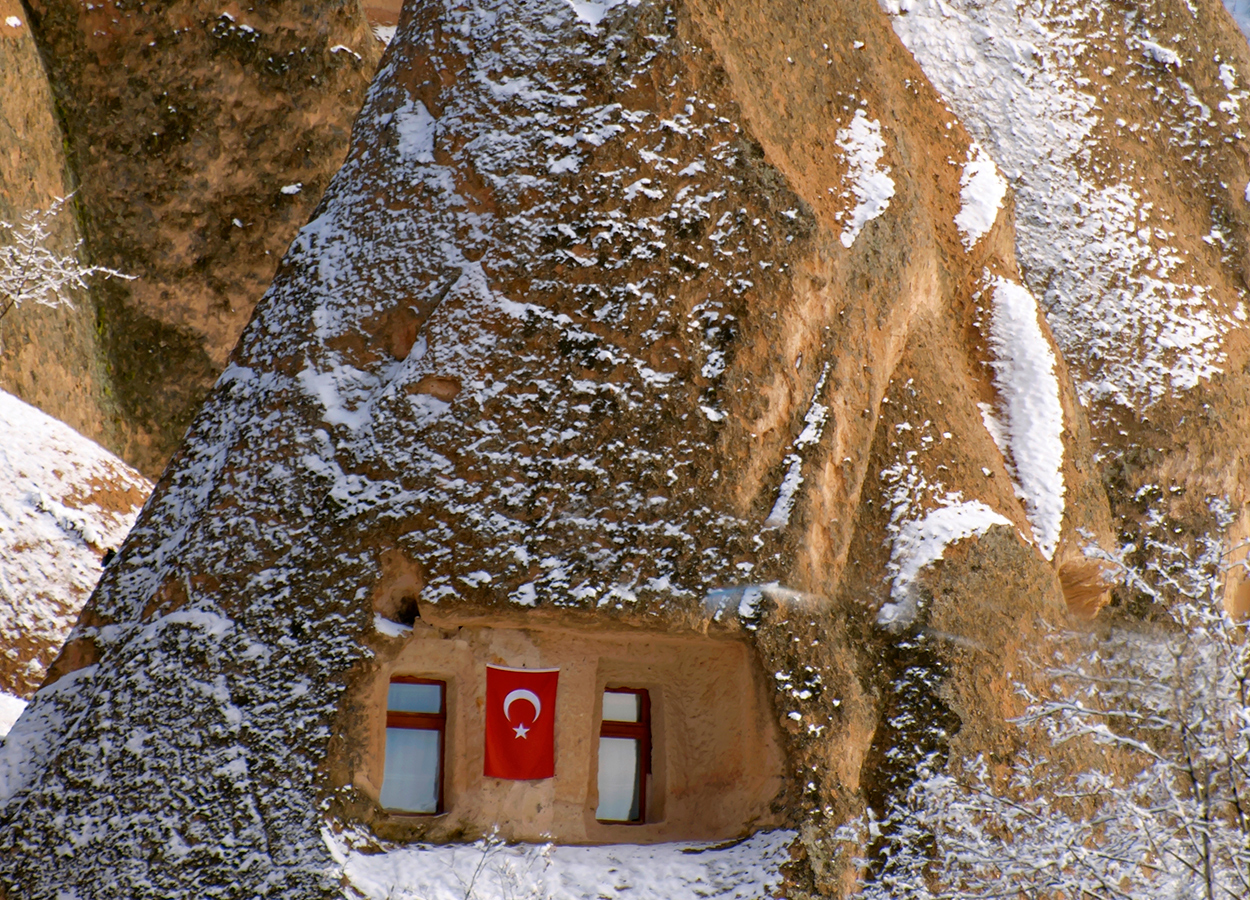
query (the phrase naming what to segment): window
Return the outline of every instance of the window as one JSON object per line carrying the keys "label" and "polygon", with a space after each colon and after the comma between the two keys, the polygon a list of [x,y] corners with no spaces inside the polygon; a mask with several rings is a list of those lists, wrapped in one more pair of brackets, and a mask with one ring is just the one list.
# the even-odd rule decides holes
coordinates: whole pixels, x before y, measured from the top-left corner
{"label": "window", "polygon": [[641,823],[645,821],[646,776],[651,770],[651,745],[649,696],[646,690],[623,688],[607,688],[603,695],[599,749],[598,782],[599,804],[595,815],[599,821],[621,823]]}
{"label": "window", "polygon": [[383,807],[401,812],[435,814],[443,811],[443,769],[446,723],[445,682],[401,676],[392,679],[388,687],[385,759],[381,798]]}

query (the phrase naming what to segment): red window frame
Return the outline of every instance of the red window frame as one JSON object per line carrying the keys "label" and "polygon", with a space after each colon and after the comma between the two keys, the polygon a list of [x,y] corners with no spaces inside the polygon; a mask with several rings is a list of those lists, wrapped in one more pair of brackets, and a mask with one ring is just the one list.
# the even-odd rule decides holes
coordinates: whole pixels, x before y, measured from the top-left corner
{"label": "red window frame", "polygon": [[[650,700],[648,690],[623,687],[605,686],[600,695],[601,722],[600,737],[632,738],[639,740],[640,768],[638,783],[638,818],[631,820],[595,820],[607,824],[619,824],[638,825],[646,823],[646,808],[647,780],[652,771],[651,750]],[[639,722],[626,722],[602,719],[602,707],[604,693],[636,694],[639,698]]]}
{"label": "red window frame", "polygon": [[444,799],[447,683],[441,680],[409,676],[392,676],[388,683],[437,685],[440,689],[440,709],[438,713],[419,713],[387,710],[386,728],[406,728],[426,730],[437,730],[439,737],[439,745],[437,799],[436,810],[432,813],[409,812],[396,809],[395,814],[408,815],[439,815],[445,811]]}

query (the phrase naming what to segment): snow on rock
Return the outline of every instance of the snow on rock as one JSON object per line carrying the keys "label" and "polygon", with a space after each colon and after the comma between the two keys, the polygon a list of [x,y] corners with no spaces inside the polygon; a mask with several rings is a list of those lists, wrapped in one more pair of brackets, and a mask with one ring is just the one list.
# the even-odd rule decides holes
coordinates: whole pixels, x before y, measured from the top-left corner
{"label": "snow on rock", "polygon": [[[793,191],[752,159],[727,83],[690,70],[691,50],[670,4],[619,5],[592,30],[564,0],[497,0],[469,5],[435,0],[405,19],[363,104],[347,159],[302,231],[140,520],[94,594],[91,617],[70,636],[99,660],[38,691],[0,753],[9,800],[0,805],[0,879],[50,892],[94,885],[107,870],[119,893],[177,897],[189,883],[243,884],[251,894],[302,898],[327,895],[323,763],[348,674],[370,657],[380,624],[370,603],[389,547],[421,563],[427,602],[525,605],[654,618],[699,607],[708,588],[775,547],[784,534],[755,534],[768,506],[745,507],[723,488],[733,473],[724,450],[738,401],[733,354],[757,333],[773,298],[791,291],[791,260],[810,249],[811,214]],[[50,874],[42,853],[72,839],[76,852]],[[80,790],[111,772],[110,790]]]}
{"label": "snow on rock", "polygon": [[27,701],[6,692],[0,690],[0,739],[7,735],[27,705]]}
{"label": "snow on rock", "polygon": [[981,145],[974,141],[969,147],[968,158],[963,167],[961,178],[961,209],[954,220],[961,233],[964,246],[970,250],[990,230],[997,218],[1007,191],[1007,183],[990,157]]}
{"label": "snow on rock", "polygon": [[[1189,281],[1187,263],[1163,229],[1153,227],[1147,186],[1109,170],[1094,175],[1087,164],[1102,106],[1075,65],[1089,44],[1076,27],[1103,15],[1102,9],[1019,3],[1007,0],[880,0],[898,35],[953,110],[999,165],[1014,191],[1017,203],[1017,253],[1027,284],[1036,291],[1061,351],[1082,375],[1076,386],[1084,402],[1105,401],[1133,408],[1145,408],[1173,391],[1189,389],[1220,371],[1222,335],[1232,321],[1208,285]],[[1150,50],[1141,38],[1135,38],[1135,58]]]}
{"label": "snow on rock", "polygon": [[471,845],[413,846],[366,854],[349,848],[327,831],[323,835],[348,884],[369,900],[385,900],[396,897],[418,897],[424,900],[462,900],[466,897],[494,900],[516,897],[541,897],[547,900],[654,900],[750,900],[771,895],[780,880],[779,868],[789,860],[789,848],[797,836],[791,830],[762,833],[730,846],[683,844],[572,846],[509,845],[496,841],[479,841]]}
{"label": "snow on rock", "polygon": [[149,481],[118,458],[64,424],[0,390],[0,690],[26,696],[36,688],[100,576],[102,553],[119,547],[151,489]]}
{"label": "snow on rock", "polygon": [[783,527],[788,524],[798,491],[802,484],[803,448],[818,442],[823,432],[829,409],[818,401],[828,377],[830,366],[826,363],[814,389],[812,399],[804,419],[804,428],[794,442],[793,451],[786,457],[787,469],[778,491],[778,496],[765,522],[765,528]]}
{"label": "snow on rock", "polygon": [[592,26],[598,26],[609,11],[615,7],[627,2],[635,7],[641,0],[566,0],[572,8],[578,19],[583,22]]}
{"label": "snow on rock", "polygon": [[992,282],[992,309],[990,321],[990,343],[994,356],[995,383],[1003,408],[1000,416],[988,418],[987,425],[1001,450],[1004,436],[1010,449],[1009,466],[1041,552],[1048,559],[1052,559],[1060,537],[1064,507],[1063,444],[1064,421],[1059,392],[1055,355],[1039,324],[1037,302],[1027,288],[998,276]]}
{"label": "snow on rock", "polygon": [[857,109],[849,127],[837,131],[836,144],[846,153],[848,187],[840,196],[854,199],[855,203],[848,216],[845,212],[838,215],[844,226],[840,238],[843,247],[850,248],[866,224],[884,213],[895,192],[895,184],[889,174],[890,168],[879,164],[886,148],[879,121],[868,117],[862,109]]}
{"label": "snow on rock", "polygon": [[980,501],[963,501],[935,508],[919,519],[905,523],[899,530],[893,542],[890,567],[893,573],[891,599],[878,610],[878,623],[889,628],[905,627],[914,621],[919,611],[914,584],[923,568],[941,559],[948,545],[964,539],[981,535],[997,524],[1015,528],[1012,522]]}

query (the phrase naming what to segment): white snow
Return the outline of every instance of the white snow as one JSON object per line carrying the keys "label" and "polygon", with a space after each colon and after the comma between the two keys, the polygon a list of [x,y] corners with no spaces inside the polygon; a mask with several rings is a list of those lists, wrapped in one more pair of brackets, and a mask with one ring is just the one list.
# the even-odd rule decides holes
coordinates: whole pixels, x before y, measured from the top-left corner
{"label": "white snow", "polygon": [[791,831],[764,832],[732,845],[678,844],[579,846],[509,845],[493,839],[471,844],[403,847],[379,853],[367,853],[351,848],[326,830],[322,836],[350,886],[371,900],[405,897],[427,900],[452,900],[539,897],[549,900],[657,900],[707,900],[739,898],[746,900],[769,896],[780,881],[779,867],[789,860],[789,847],[797,836]]}
{"label": "white snow", "polygon": [[966,249],[971,250],[990,229],[996,220],[1006,194],[1007,184],[994,162],[982,146],[974,141],[969,147],[968,158],[961,175],[961,210],[955,218],[955,223],[963,236],[962,240]]}
{"label": "white snow", "polygon": [[398,146],[401,155],[408,161],[428,164],[434,162],[434,148],[436,121],[422,102],[418,100],[410,100],[394,112],[394,123],[399,137]]}
{"label": "white snow", "polygon": [[0,739],[7,735],[27,705],[27,701],[1,690],[0,691]]}
{"label": "white snow", "polygon": [[894,573],[890,600],[878,611],[878,624],[887,627],[901,627],[913,623],[918,612],[918,599],[914,590],[915,581],[923,568],[941,559],[948,545],[969,537],[979,536],[995,525],[1015,526],[1009,520],[980,501],[966,501],[934,509],[921,519],[904,524],[894,539],[889,569]]}
{"label": "white snow", "polygon": [[[0,805],[37,778],[43,755],[51,743],[48,737],[57,735],[64,724],[65,713],[53,702],[41,704],[35,703],[22,711],[23,715],[11,724],[0,746]],[[93,665],[73,672],[40,690],[39,696],[50,700],[60,694],[71,692],[81,686],[79,682],[89,680],[99,668]]]}
{"label": "white snow", "polygon": [[15,16],[10,16],[5,19],[5,24],[12,28],[16,29],[22,27],[22,20]]}
{"label": "white snow", "polygon": [[1052,559],[1060,536],[1064,506],[1063,439],[1064,426],[1055,356],[1039,324],[1037,302],[1027,288],[998,276],[992,282],[992,309],[990,325],[990,343],[994,356],[995,383],[1002,403],[1001,424],[1010,445],[1009,465],[1041,552],[1048,559]]}
{"label": "white snow", "polygon": [[40,683],[47,657],[60,646],[102,572],[101,557],[107,549],[117,549],[132,525],[140,505],[150,492],[152,484],[120,460],[76,431],[7,393],[0,391],[0,651],[22,661],[17,683],[0,685],[0,690],[25,692]]}
{"label": "white snow", "polygon": [[281,193],[285,195],[295,195],[301,192],[303,185],[299,182],[283,186],[280,190]]}
{"label": "white snow", "polygon": [[[841,238],[842,245],[849,249],[866,224],[883,214],[895,192],[894,182],[889,176],[890,169],[879,164],[886,148],[879,121],[868,118],[864,110],[858,109],[848,128],[838,130],[836,143],[846,154],[850,187],[840,195],[855,198],[855,206],[843,223]],[[845,219],[845,213],[839,213],[838,220]]]}
{"label": "white snow", "polygon": [[622,4],[627,2],[632,6],[637,6],[641,0],[566,0],[579,20],[592,26],[598,26],[610,10]]}
{"label": "white snow", "polygon": [[1182,60],[1177,53],[1155,42],[1147,40],[1141,40],[1140,45],[1145,56],[1164,66],[1180,68]]}
{"label": "white snow", "polygon": [[372,31],[376,39],[385,45],[389,45],[394,38],[397,31],[397,26],[390,25],[372,24]]}
{"label": "white snow", "polygon": [[785,461],[788,467],[778,491],[778,496],[764,524],[764,528],[776,528],[788,525],[798,490],[802,484],[803,448],[818,442],[822,434],[829,409],[818,401],[829,373],[829,364],[826,363],[814,389],[809,408],[804,418],[804,428],[793,444],[793,452],[787,455]]}
{"label": "white snow", "polygon": [[386,618],[375,612],[374,619],[374,628],[380,633],[388,637],[405,638],[412,633],[412,627],[404,625]]}

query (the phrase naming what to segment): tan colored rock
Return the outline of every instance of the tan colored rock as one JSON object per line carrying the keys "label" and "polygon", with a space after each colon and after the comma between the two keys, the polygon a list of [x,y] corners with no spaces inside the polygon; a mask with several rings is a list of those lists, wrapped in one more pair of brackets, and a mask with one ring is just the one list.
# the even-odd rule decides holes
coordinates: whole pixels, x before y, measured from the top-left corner
{"label": "tan colored rock", "polygon": [[[893,26],[944,98],[1005,171],[1017,197],[1017,247],[1024,279],[1041,300],[1092,422],[1097,471],[1111,501],[1121,544],[1138,548],[1127,562],[1144,567],[1153,542],[1195,553],[1197,541],[1229,532],[1234,544],[1247,530],[1246,434],[1250,435],[1246,332],[1250,157],[1245,128],[1250,60],[1246,39],[1219,0],[1167,0],[1130,10],[1096,5],[1059,4],[1018,16],[1011,4],[919,1],[905,5],[887,0]],[[1037,53],[1019,60],[1011,49],[1024,34]],[[1236,576],[1227,581],[1229,607],[1235,606]]]}
{"label": "tan colored rock", "polygon": [[[97,338],[97,322],[92,297],[76,291],[67,298],[74,308],[51,309],[31,303],[10,311],[0,322],[0,387],[34,404],[87,436],[117,448],[124,432],[109,391],[109,379]],[[57,200],[73,193],[75,181],[67,162],[55,103],[24,6],[17,0],[0,1],[0,220],[21,227],[24,214],[51,209]],[[81,205],[71,202],[56,220],[50,249],[62,254],[73,254],[82,237],[78,214]]]}
{"label": "tan colored rock", "polygon": [[[152,476],[160,471],[218,373],[296,229],[305,221],[344,154],[352,121],[375,67],[378,50],[356,2],[215,4],[195,0],[159,5],[49,1],[32,3],[33,22],[47,65],[65,136],[86,249],[94,261],[138,276],[135,282],[106,282],[78,314],[97,346],[70,347],[70,367],[105,360],[108,403],[70,415],[61,411],[56,387],[13,376],[23,396],[70,421],[105,420],[92,433],[104,433],[113,447]],[[53,342],[32,335],[32,360],[53,356]],[[19,77],[30,91],[40,89],[35,61]],[[39,127],[59,146],[50,117]],[[50,172],[61,173],[61,159],[49,156]]]}
{"label": "tan colored rock", "polygon": [[[369,854],[397,862],[381,890],[413,890],[397,861],[434,858],[377,841],[472,840],[502,821],[509,836],[615,841],[592,820],[594,705],[607,659],[671,697],[693,684],[719,710],[721,682],[747,685],[745,718],[764,777],[731,778],[730,798],[701,821],[690,807],[639,826],[643,840],[735,836],[784,825],[790,896],[841,896],[854,889],[855,865],[836,828],[906,790],[920,760],[985,756],[1000,771],[1025,738],[1011,723],[1048,634],[1131,600],[1090,556],[1153,529],[1191,539],[1218,526],[1243,541],[1240,389],[1244,152],[1234,98],[1250,60],[1211,3],[1203,19],[1175,2],[1142,14],[1168,47],[1129,27],[1120,7],[1096,3],[1034,22],[1001,5],[952,2],[890,17],[875,4],[654,3],[572,6],[562,0],[465,5],[429,0],[408,5],[359,121],[347,161],[300,235],[117,563],[108,571],[55,675],[14,730],[0,773],[0,874],[18,884],[42,885],[45,861],[68,833],[89,835],[82,857],[59,870],[57,887],[87,882],[104,868],[169,889],[200,878],[282,885],[289,895],[331,895]],[[456,683],[450,819],[405,821],[380,807],[381,697],[394,673]],[[492,785],[477,773],[484,664],[569,667],[577,686],[562,714],[561,776],[550,784]],[[940,61],[977,15],[1051,30],[1011,80],[943,80]],[[712,728],[707,752],[663,756],[669,786],[698,758],[719,775],[734,768],[724,726]],[[1035,170],[1116,212],[1105,233],[1073,203],[1069,219],[1048,220],[1066,198],[1031,179]],[[1034,116],[1014,87],[1047,76],[1061,107]],[[1033,125],[1077,128],[1058,156],[1029,149]],[[142,732],[143,750],[120,760],[104,751]],[[1229,607],[1241,610],[1247,587],[1231,578]],[[692,658],[725,678],[681,674]],[[264,841],[271,854],[258,862],[237,849]],[[83,795],[90,778],[109,778],[110,790]],[[190,847],[154,863],[150,847]],[[986,54],[1019,46],[986,38]]]}

